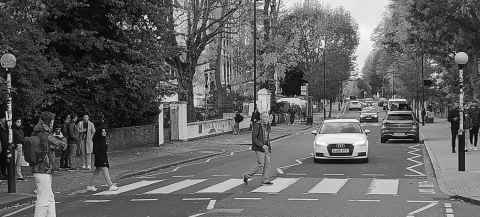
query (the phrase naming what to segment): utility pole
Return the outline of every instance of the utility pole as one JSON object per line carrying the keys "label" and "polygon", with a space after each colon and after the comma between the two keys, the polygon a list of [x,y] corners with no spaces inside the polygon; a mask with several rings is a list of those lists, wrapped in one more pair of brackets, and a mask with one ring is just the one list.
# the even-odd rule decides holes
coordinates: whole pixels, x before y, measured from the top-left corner
{"label": "utility pole", "polygon": [[258,0],[253,0],[253,17],[254,15],[253,24],[253,45],[254,59],[253,80],[254,92],[253,90],[254,100],[254,110],[257,109],[257,105],[256,100],[257,102],[256,85],[256,80],[257,74],[256,76],[257,64],[257,50],[256,45],[257,37],[256,18],[256,1]]}
{"label": "utility pole", "polygon": [[323,104],[324,116],[324,120],[326,120],[326,56],[327,42],[326,37],[325,35],[324,42],[323,58],[324,64],[323,82]]}
{"label": "utility pole", "polygon": [[424,115],[426,114],[425,109],[425,96],[424,79],[424,53],[422,49],[421,67],[422,85],[422,118],[422,126],[425,126],[425,119]]}

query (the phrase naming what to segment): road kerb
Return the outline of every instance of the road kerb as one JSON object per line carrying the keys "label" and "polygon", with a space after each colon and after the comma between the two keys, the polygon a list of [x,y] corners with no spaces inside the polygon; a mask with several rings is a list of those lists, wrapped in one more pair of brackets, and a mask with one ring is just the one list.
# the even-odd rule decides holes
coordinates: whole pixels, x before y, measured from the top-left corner
{"label": "road kerb", "polygon": [[118,178],[118,179],[122,179],[129,178],[135,176],[142,175],[158,170],[183,164],[212,157],[227,153],[228,152],[220,152],[218,153],[210,154],[194,158],[178,161],[171,163],[161,165],[134,172],[123,175]]}
{"label": "road kerb", "polygon": [[35,195],[29,194],[25,194],[24,197],[20,198],[16,200],[8,201],[9,202],[0,203],[0,209],[3,209],[9,207],[26,204],[33,203],[34,203],[35,199]]}

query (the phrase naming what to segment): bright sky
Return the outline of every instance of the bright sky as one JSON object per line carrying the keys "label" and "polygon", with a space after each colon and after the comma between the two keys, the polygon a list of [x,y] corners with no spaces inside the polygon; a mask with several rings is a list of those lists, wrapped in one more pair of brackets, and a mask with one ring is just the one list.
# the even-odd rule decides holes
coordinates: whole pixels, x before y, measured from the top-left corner
{"label": "bright sky", "polygon": [[[368,55],[372,48],[373,44],[371,40],[371,36],[374,30],[381,20],[388,4],[389,4],[390,0],[323,0],[323,2],[333,7],[343,6],[347,10],[351,12],[351,14],[359,26],[360,38],[360,42],[359,46],[357,50],[357,72],[360,72]],[[303,3],[305,0],[283,0],[283,1],[287,7],[292,7],[299,3]]]}

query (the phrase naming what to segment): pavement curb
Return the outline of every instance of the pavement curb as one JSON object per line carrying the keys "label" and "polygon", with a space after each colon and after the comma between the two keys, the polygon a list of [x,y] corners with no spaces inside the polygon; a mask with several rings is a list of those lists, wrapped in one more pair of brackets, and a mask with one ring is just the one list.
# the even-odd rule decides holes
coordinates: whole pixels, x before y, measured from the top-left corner
{"label": "pavement curb", "polygon": [[129,178],[135,176],[141,175],[158,170],[187,163],[208,158],[215,156],[222,155],[220,154],[224,154],[227,152],[220,152],[218,153],[210,154],[198,157],[185,160],[178,161],[171,163],[161,165],[149,168],[135,172],[129,173],[121,176],[117,179],[122,179]]}
{"label": "pavement curb", "polygon": [[433,172],[438,184],[441,191],[449,196],[450,198],[464,201],[475,205],[479,205],[480,207],[480,200],[475,199],[464,196],[458,195],[450,191],[442,178],[441,171],[438,165],[438,161],[437,157],[433,154],[433,152],[429,146],[425,143],[424,136],[425,135],[421,134],[422,136],[423,143],[426,149],[431,163],[433,168]]}
{"label": "pavement curb", "polygon": [[29,194],[20,194],[26,196],[17,200],[14,200],[3,203],[0,203],[0,209],[2,209],[18,205],[28,204],[29,203],[33,203],[35,200],[35,195]]}

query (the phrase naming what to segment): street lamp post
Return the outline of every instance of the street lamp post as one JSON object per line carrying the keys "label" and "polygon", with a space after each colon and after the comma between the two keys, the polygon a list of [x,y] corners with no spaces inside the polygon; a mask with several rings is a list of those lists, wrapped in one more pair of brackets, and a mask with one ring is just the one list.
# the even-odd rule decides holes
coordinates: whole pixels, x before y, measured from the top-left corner
{"label": "street lamp post", "polygon": [[325,35],[323,46],[324,46],[323,53],[324,68],[323,79],[323,99],[324,101],[323,106],[324,120],[326,120],[326,67],[326,56],[327,42],[326,37]]}
{"label": "street lamp post", "polygon": [[253,90],[254,100],[254,111],[257,107],[257,102],[256,104],[257,99],[256,86],[256,78],[257,66],[256,68],[257,62],[257,51],[256,44],[257,36],[256,17],[256,1],[258,0],[253,0],[253,53],[254,51],[253,62],[253,86],[254,92]]}
{"label": "street lamp post", "polygon": [[425,126],[425,117],[424,117],[426,113],[425,108],[425,95],[424,78],[424,54],[422,51],[421,66],[422,85],[422,113],[421,111],[422,119],[422,126]]}
{"label": "street lamp post", "polygon": [[16,66],[16,57],[12,54],[9,53],[2,55],[0,60],[1,66],[6,69],[7,75],[7,106],[6,119],[8,127],[8,145],[7,150],[8,172],[8,193],[15,193],[16,191],[15,165],[15,157],[13,143],[12,120],[12,105],[11,88],[12,90],[11,81],[11,74],[9,70]]}
{"label": "street lamp post", "polygon": [[458,153],[458,170],[461,171],[465,171],[465,138],[463,122],[464,122],[464,107],[463,109],[464,101],[463,78],[463,69],[465,65],[468,61],[468,56],[465,52],[460,52],[455,54],[455,62],[458,66],[459,70],[459,78],[460,94],[459,98],[460,104],[459,113],[460,121],[458,133],[459,140]]}

